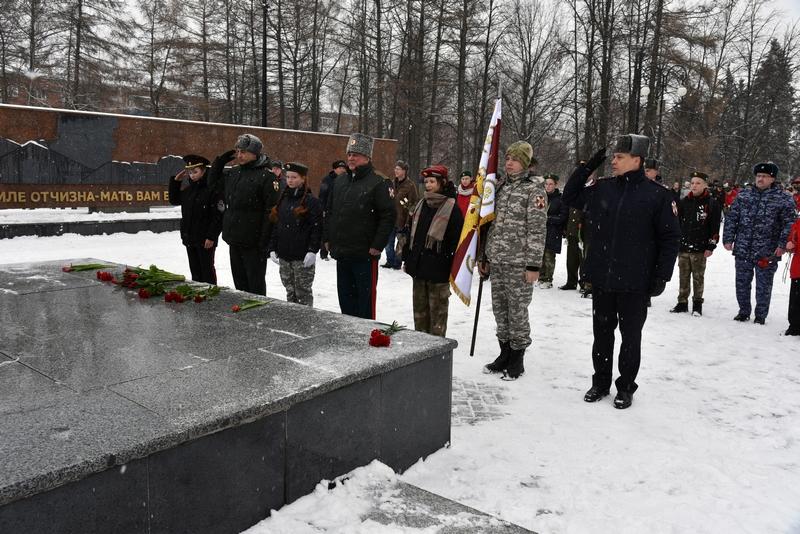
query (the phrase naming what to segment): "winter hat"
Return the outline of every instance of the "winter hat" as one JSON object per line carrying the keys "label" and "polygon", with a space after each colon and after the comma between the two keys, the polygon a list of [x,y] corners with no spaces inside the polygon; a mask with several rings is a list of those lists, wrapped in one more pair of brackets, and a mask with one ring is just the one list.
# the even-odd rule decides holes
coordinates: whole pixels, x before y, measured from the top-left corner
{"label": "winter hat", "polygon": [[447,181],[448,179],[448,170],[446,166],[440,165],[436,165],[425,168],[420,174],[425,178],[429,177],[433,177]]}
{"label": "winter hat", "polygon": [[295,172],[304,177],[307,176],[308,171],[308,167],[301,163],[293,162],[289,162],[282,166],[284,171],[291,172]]}
{"label": "winter hat", "polygon": [[699,178],[706,182],[707,184],[709,178],[707,174],[702,172],[696,171],[691,173],[690,178]]}
{"label": "winter hat", "polygon": [[282,169],[284,168],[284,165],[282,161],[280,160],[272,160],[270,164],[270,167],[273,168],[278,167]]}
{"label": "winter hat", "polygon": [[461,172],[460,177],[468,177],[472,178],[472,172],[465,170]]}
{"label": "winter hat", "polygon": [[185,164],[184,169],[190,169],[198,167],[206,167],[210,165],[210,161],[204,157],[198,155],[190,154],[182,157]]}
{"label": "winter hat", "polygon": [[332,163],[332,169],[336,169],[340,167],[347,168],[346,162],[343,160],[337,160]]}
{"label": "winter hat", "polygon": [[508,147],[505,154],[506,157],[510,156],[521,163],[523,167],[527,169],[533,159],[533,149],[531,145],[524,141],[520,140],[515,142]]}
{"label": "winter hat", "polygon": [[263,148],[263,143],[259,138],[251,134],[244,134],[239,136],[234,148],[252,153],[259,156]]}
{"label": "winter hat", "polygon": [[360,154],[372,159],[372,154],[374,141],[372,137],[361,133],[351,133],[347,146],[346,153]]}
{"label": "winter hat", "polygon": [[618,137],[613,153],[628,153],[633,156],[637,156],[643,159],[646,158],[650,141],[648,137],[635,134],[627,134]]}
{"label": "winter hat", "polygon": [[753,175],[757,174],[762,173],[768,174],[774,178],[778,178],[779,168],[775,163],[771,162],[763,162],[755,165],[753,169]]}
{"label": "winter hat", "polygon": [[402,160],[397,160],[396,164],[395,162],[395,167],[399,167],[400,168],[407,172],[408,172],[409,168],[409,167],[408,163]]}
{"label": "winter hat", "polygon": [[645,169],[651,169],[658,170],[660,165],[660,163],[657,159],[653,158],[647,158],[649,159],[645,159],[644,166]]}
{"label": "winter hat", "polygon": [[545,180],[550,179],[557,183],[558,182],[560,178],[557,174],[549,173],[547,175],[546,173],[543,177]]}

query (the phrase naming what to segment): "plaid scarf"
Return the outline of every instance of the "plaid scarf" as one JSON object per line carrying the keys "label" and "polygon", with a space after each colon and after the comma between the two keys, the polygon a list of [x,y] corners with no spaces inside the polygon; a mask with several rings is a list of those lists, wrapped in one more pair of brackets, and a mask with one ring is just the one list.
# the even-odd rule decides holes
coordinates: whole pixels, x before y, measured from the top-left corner
{"label": "plaid scarf", "polygon": [[413,248],[414,240],[422,208],[423,201],[428,207],[438,209],[434,215],[427,233],[425,243],[425,248],[434,250],[440,252],[443,239],[456,200],[438,193],[433,193],[425,192],[424,199],[419,202],[413,214],[409,248]]}

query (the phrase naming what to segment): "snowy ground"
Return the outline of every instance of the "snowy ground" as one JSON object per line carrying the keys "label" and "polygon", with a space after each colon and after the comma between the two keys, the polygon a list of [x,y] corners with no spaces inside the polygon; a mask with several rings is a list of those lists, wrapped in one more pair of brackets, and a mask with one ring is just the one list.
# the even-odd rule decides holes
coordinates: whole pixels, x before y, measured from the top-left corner
{"label": "snowy ground", "polygon": [[[582,396],[590,384],[591,302],[570,291],[535,289],[531,312],[534,343],[526,356],[526,374],[517,382],[507,383],[481,373],[481,367],[497,353],[490,303],[490,286],[486,288],[475,358],[468,356],[473,311],[451,298],[448,335],[461,343],[454,356],[454,378],[503,389],[510,400],[502,407],[505,417],[452,427],[452,446],[434,454],[402,474],[402,480],[541,533],[672,533],[695,532],[800,533],[800,338],[780,336],[787,326],[788,281],[782,281],[783,263],[776,277],[771,313],[765,326],[732,322],[736,310],[732,257],[721,248],[710,259],[706,276],[705,317],[668,314],[677,296],[677,270],[664,295],[654,300],[644,332],[642,367],[632,409],[614,410],[611,396],[596,404],[583,403]],[[0,241],[0,264],[88,256],[127,264],[156,265],[171,271],[189,273],[177,233],[144,233],[107,236],[23,237]],[[393,532],[343,510],[359,510],[358,484],[313,493],[251,529],[248,533]],[[403,272],[381,269],[378,290],[378,321],[412,324],[411,281]],[[316,306],[337,311],[334,262],[319,261],[314,288]],[[225,244],[217,250],[220,285],[232,285]],[[270,262],[267,277],[269,296],[284,297],[276,266]],[[556,270],[555,284],[565,281],[563,254]]]}

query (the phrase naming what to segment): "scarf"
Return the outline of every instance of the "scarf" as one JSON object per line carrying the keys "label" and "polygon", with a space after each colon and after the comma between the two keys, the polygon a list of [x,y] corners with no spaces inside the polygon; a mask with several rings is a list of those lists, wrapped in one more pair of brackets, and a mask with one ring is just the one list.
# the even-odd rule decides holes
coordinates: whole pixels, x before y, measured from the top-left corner
{"label": "scarf", "polygon": [[474,182],[471,187],[467,188],[464,188],[459,184],[457,189],[458,195],[465,196],[471,196],[474,190],[475,184],[474,186]]}
{"label": "scarf", "polygon": [[424,199],[419,202],[413,214],[410,242],[410,248],[413,248],[414,240],[422,208],[423,201],[429,207],[437,210],[433,217],[425,239],[425,248],[440,252],[443,239],[455,203],[454,199],[438,193],[433,193],[425,192]]}

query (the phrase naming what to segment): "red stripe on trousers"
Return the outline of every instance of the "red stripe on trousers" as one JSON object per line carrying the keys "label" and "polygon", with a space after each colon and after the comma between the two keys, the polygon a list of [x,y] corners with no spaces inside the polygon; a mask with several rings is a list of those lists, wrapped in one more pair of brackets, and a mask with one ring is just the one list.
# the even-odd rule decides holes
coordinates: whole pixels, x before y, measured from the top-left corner
{"label": "red stripe on trousers", "polygon": [[371,317],[374,321],[376,318],[376,291],[378,271],[378,259],[374,258],[371,261],[371,285],[370,289],[371,309]]}

